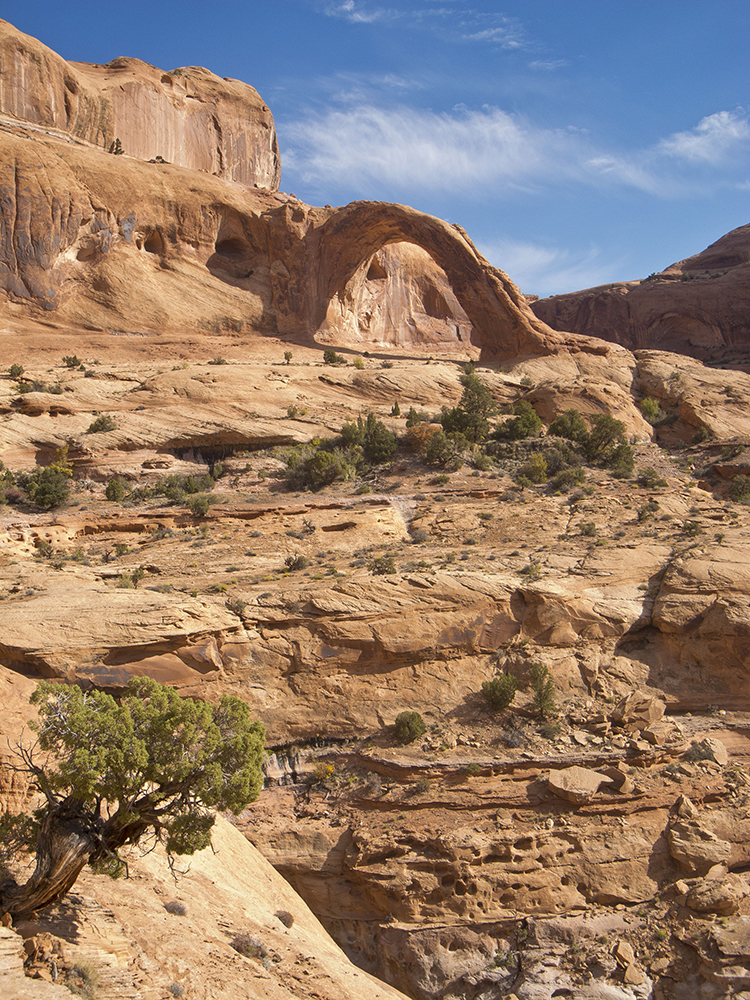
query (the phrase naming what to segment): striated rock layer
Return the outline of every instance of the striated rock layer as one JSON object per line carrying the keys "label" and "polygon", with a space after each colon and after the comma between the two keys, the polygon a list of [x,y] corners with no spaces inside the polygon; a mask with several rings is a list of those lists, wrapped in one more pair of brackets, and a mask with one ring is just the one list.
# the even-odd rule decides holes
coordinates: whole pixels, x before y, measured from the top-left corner
{"label": "striated rock layer", "polygon": [[721,354],[721,348],[746,348],[750,346],[750,224],[729,232],[699,254],[673,264],[641,281],[620,282],[534,301],[530,306],[536,315],[556,330],[567,330],[619,343],[631,349],[646,348],[687,353],[708,360]]}
{"label": "striated rock layer", "polygon": [[118,58],[103,66],[68,62],[40,42],[20,32],[6,21],[0,21],[0,112],[45,127],[50,127],[109,151],[117,138],[127,155],[148,161],[159,156],[171,163],[206,172],[243,184],[271,190],[278,189],[281,168],[273,117],[255,89],[238,80],[222,79],[203,67],[187,67],[167,73],[135,58]]}

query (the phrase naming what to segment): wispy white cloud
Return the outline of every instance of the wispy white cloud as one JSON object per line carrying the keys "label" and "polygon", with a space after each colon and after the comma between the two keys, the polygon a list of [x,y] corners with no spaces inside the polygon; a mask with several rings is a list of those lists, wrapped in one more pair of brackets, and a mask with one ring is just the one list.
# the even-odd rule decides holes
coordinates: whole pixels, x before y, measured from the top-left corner
{"label": "wispy white cloud", "polygon": [[529,68],[539,71],[552,72],[566,67],[569,65],[569,61],[565,59],[559,59],[555,60],[535,60],[529,63]]}
{"label": "wispy white cloud", "polygon": [[741,110],[736,112],[721,111],[703,118],[693,130],[675,133],[660,142],[659,151],[668,155],[691,161],[700,161],[711,164],[719,164],[739,150],[747,149],[750,138],[750,123],[746,112]]}
{"label": "wispy white cloud", "polygon": [[388,8],[372,7],[355,0],[343,0],[343,2],[330,3],[325,7],[324,11],[327,16],[342,18],[353,23],[362,23],[366,24],[391,19],[398,16],[398,12]]}
{"label": "wispy white cloud", "polygon": [[523,191],[559,188],[571,183],[636,189],[654,196],[673,197],[716,190],[719,186],[736,186],[748,179],[746,169],[737,177],[737,153],[750,148],[750,127],[747,117],[737,112],[720,112],[703,119],[692,131],[676,133],[645,149],[609,150],[600,146],[589,132],[573,128],[543,129],[532,121],[492,106],[471,110],[459,105],[449,114],[405,106],[379,107],[365,85],[339,98],[339,106],[285,125],[281,131],[284,142],[283,157],[286,171],[313,188],[335,186],[344,192],[377,197],[403,192],[410,198],[422,191],[458,193],[482,188],[496,198]]}
{"label": "wispy white cloud", "polygon": [[487,42],[495,44],[505,49],[519,49],[528,46],[528,41],[522,27],[515,19],[500,17],[501,23],[478,31],[463,34],[464,41]]}
{"label": "wispy white cloud", "polygon": [[404,107],[385,109],[370,104],[341,110],[330,110],[320,117],[308,117],[284,128],[288,146],[283,153],[284,165],[310,183],[336,183],[359,192],[390,187],[453,190],[468,186],[482,186],[503,181],[525,189],[552,173],[559,175],[581,169],[578,148],[582,139],[565,132],[535,129],[521,119],[494,107],[475,111],[457,110],[451,115]]}
{"label": "wispy white cloud", "polygon": [[523,292],[544,296],[574,289],[585,288],[612,281],[622,268],[622,260],[605,260],[600,249],[594,246],[582,252],[501,238],[491,242],[478,244],[478,249],[493,265],[505,271]]}

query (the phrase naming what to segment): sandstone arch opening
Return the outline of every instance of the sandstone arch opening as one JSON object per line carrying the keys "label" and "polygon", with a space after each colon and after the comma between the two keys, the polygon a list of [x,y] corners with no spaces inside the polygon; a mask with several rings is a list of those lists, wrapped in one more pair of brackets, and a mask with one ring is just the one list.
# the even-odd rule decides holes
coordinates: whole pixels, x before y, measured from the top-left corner
{"label": "sandstone arch opening", "polygon": [[334,294],[329,303],[325,319],[316,337],[322,344],[327,342],[355,347],[376,346],[437,348],[441,350],[466,352],[472,337],[472,324],[454,293],[444,271],[425,250],[415,244],[404,242],[386,244],[358,267],[343,291]]}
{"label": "sandstone arch opening", "polygon": [[[453,296],[465,315],[469,344],[481,348],[483,355],[508,358],[549,353],[555,335],[532,312],[520,291],[503,272],[491,266],[479,253],[461,228],[402,205],[373,202],[356,202],[334,212],[324,223],[307,234],[299,261],[286,270],[293,279],[275,283],[275,297],[282,327],[288,325],[293,333],[295,320],[301,321],[315,340],[336,343],[356,335],[358,343],[373,342],[361,335],[360,324],[346,317],[347,289],[361,270],[366,282],[388,281],[378,276],[383,269],[388,276],[387,249],[392,244],[408,244],[422,249],[445,275],[450,295],[435,284],[436,293],[427,294],[428,303],[422,302],[424,315],[435,321],[449,309]],[[458,333],[453,344],[467,348],[460,322]]]}

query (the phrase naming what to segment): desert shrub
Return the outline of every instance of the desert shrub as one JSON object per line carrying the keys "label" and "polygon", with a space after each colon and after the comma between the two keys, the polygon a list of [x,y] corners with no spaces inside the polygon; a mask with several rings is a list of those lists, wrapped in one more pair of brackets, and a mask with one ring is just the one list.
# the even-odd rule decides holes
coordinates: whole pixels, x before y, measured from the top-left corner
{"label": "desert shrub", "polygon": [[13,363],[8,370],[10,377],[13,379],[19,378],[24,372],[23,366],[17,363]]}
{"label": "desert shrub", "polygon": [[391,575],[396,573],[396,569],[394,556],[389,554],[384,556],[378,557],[370,561],[369,566],[370,572],[374,575]]}
{"label": "desert shrub", "polygon": [[290,911],[284,910],[280,910],[275,913],[276,918],[286,927],[291,928],[294,924],[294,915]]}
{"label": "desert shrub", "polygon": [[504,674],[482,683],[482,693],[493,711],[501,711],[509,707],[515,697],[519,681],[512,675]]}
{"label": "desert shrub", "polygon": [[186,500],[186,504],[191,513],[196,517],[205,517],[209,511],[210,503],[210,498],[203,494],[190,494]]}
{"label": "desert shrub", "polygon": [[639,507],[637,518],[640,523],[644,522],[652,518],[660,508],[658,502],[651,500],[640,508]]}
{"label": "desert shrub", "polygon": [[585,480],[586,472],[581,466],[565,469],[558,473],[550,480],[549,487],[554,492],[567,492],[573,488],[582,484]]}
{"label": "desert shrub", "polygon": [[430,414],[425,411],[418,411],[412,406],[409,410],[406,420],[406,427],[409,428],[413,427],[421,423],[429,423],[431,420]]}
{"label": "desert shrub", "polygon": [[555,436],[567,439],[578,443],[582,443],[588,435],[588,428],[583,418],[577,409],[569,409],[555,419],[549,426],[549,434]]}
{"label": "desert shrub", "polygon": [[309,565],[309,559],[305,556],[301,554],[295,554],[285,557],[285,565],[288,571],[292,572],[304,569]]}
{"label": "desert shrub", "polygon": [[683,524],[682,529],[684,533],[691,537],[695,537],[703,532],[703,529],[697,520],[686,520]]}
{"label": "desert shrub", "polygon": [[635,465],[635,455],[632,447],[624,442],[617,445],[609,458],[607,464],[612,473],[615,478],[627,478],[632,475]]}
{"label": "desert shrub", "polygon": [[220,356],[217,356],[207,362],[207,364],[212,365],[225,365],[228,363],[226,359]]}
{"label": "desert shrub", "polygon": [[640,404],[640,410],[645,419],[652,425],[656,423],[660,415],[660,407],[658,401],[650,397],[646,397]]}
{"label": "desert shrub", "polygon": [[644,488],[653,489],[659,488],[667,486],[667,481],[661,477],[653,467],[649,467],[641,471],[638,477],[638,485]]}
{"label": "desert shrub", "polygon": [[578,526],[580,535],[587,537],[591,537],[596,535],[596,526],[594,522],[580,522]]}
{"label": "desert shrub", "polygon": [[345,364],[345,358],[337,353],[332,349],[326,349],[323,353],[323,364],[336,366]]}
{"label": "desert shrub", "polygon": [[728,489],[728,495],[732,501],[745,503],[750,501],[750,476],[744,475],[736,475],[733,479]]}
{"label": "desert shrub", "polygon": [[401,411],[400,406],[397,400],[396,400],[393,405],[391,409],[391,415],[397,417],[401,415]]}
{"label": "desert shrub", "polygon": [[483,452],[480,452],[472,457],[472,461],[473,467],[482,472],[490,472],[494,467],[494,463],[491,457]]}
{"label": "desert shrub", "polygon": [[241,933],[234,936],[231,942],[231,947],[240,954],[245,957],[260,961],[268,957],[268,953],[264,943],[256,936],[245,933]]}
{"label": "desert shrub", "polygon": [[100,982],[100,976],[98,968],[94,963],[83,959],[78,959],[72,967],[68,975],[66,985],[70,992],[84,997],[88,1000],[95,1000]]}
{"label": "desert shrub", "polygon": [[70,481],[69,476],[57,469],[49,466],[44,468],[37,467],[31,474],[20,477],[19,484],[26,493],[30,501],[37,507],[47,510],[59,507],[68,500],[70,492]]}
{"label": "desert shrub", "polygon": [[702,424],[696,431],[692,437],[690,442],[693,446],[704,442],[710,439],[712,435],[708,427]]}
{"label": "desert shrub", "polygon": [[348,421],[341,427],[341,436],[345,446],[350,447],[361,447],[363,458],[374,464],[381,464],[390,460],[394,455],[397,445],[395,436],[371,411],[364,420],[360,414],[356,422]]}
{"label": "desert shrub", "polygon": [[288,365],[290,364],[293,357],[293,355],[292,351],[288,350],[284,352],[284,359],[286,364]]}
{"label": "desert shrub", "polygon": [[361,370],[365,368],[365,364],[363,358],[360,356],[356,356],[353,361],[353,365],[357,370]]}
{"label": "desert shrub", "polygon": [[112,431],[116,428],[116,424],[113,418],[109,415],[101,415],[94,420],[89,426],[86,433],[96,433]]}
{"label": "desert shrub", "polygon": [[497,409],[495,402],[488,388],[472,371],[460,377],[464,387],[458,406],[453,408],[443,407],[440,419],[445,434],[456,433],[463,434],[466,439],[474,443],[484,441],[489,433],[489,423],[487,418],[495,413]]}
{"label": "desert shrub", "polygon": [[556,708],[554,684],[547,667],[538,662],[531,664],[531,686],[534,693],[532,701],[532,708],[539,718],[545,719],[555,712]]}
{"label": "desert shrub", "polygon": [[430,440],[433,435],[438,432],[436,427],[432,424],[427,422],[416,422],[410,425],[407,417],[407,423],[406,440],[412,451],[418,454],[423,455],[426,450]]}
{"label": "desert shrub", "polygon": [[78,368],[81,364],[81,360],[75,355],[71,356],[63,356],[62,360],[64,365],[70,369]]}
{"label": "desert shrub", "polygon": [[587,458],[591,461],[604,465],[608,464],[619,442],[624,440],[625,427],[623,423],[607,414],[598,414],[592,418],[592,427],[590,432],[583,442]]}
{"label": "desert shrub", "polygon": [[513,406],[514,416],[498,426],[494,436],[499,439],[521,440],[525,438],[538,436],[543,426],[542,422],[529,402],[525,400],[521,400]]}
{"label": "desert shrub", "polygon": [[547,478],[547,464],[544,455],[540,452],[535,452],[530,456],[529,460],[520,467],[517,472],[517,481],[526,480],[534,484],[538,484],[546,482]]}
{"label": "desert shrub", "polygon": [[105,496],[108,501],[119,502],[124,499],[126,491],[125,485],[121,479],[117,477],[114,477],[109,480],[105,489]]}
{"label": "desert shrub", "polygon": [[407,744],[412,742],[426,733],[426,726],[422,717],[418,712],[406,710],[400,713],[395,720],[395,735],[399,742],[403,744]]}

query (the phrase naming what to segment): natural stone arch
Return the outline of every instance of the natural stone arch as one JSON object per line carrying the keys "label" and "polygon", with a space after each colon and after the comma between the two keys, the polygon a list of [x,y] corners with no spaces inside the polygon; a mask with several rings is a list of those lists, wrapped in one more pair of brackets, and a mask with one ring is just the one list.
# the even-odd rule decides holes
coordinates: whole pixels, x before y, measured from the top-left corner
{"label": "natural stone arch", "polygon": [[405,206],[375,202],[356,202],[334,212],[322,225],[309,229],[304,239],[303,283],[300,305],[307,327],[314,334],[324,321],[328,305],[333,296],[342,292],[358,268],[385,245],[398,242],[414,243],[424,249],[444,271],[456,296],[474,327],[473,342],[486,354],[508,358],[531,354],[548,354],[555,339],[547,326],[534,316],[521,293],[505,273],[491,266],[479,253],[461,228]]}

